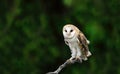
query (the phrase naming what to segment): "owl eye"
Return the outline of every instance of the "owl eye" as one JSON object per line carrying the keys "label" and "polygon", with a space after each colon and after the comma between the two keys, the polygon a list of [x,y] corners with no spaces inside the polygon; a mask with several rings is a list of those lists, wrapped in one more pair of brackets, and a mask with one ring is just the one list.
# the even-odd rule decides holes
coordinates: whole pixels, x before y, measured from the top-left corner
{"label": "owl eye", "polygon": [[73,32],[73,30],[70,30],[70,32]]}
{"label": "owl eye", "polygon": [[67,30],[64,31],[67,32]]}

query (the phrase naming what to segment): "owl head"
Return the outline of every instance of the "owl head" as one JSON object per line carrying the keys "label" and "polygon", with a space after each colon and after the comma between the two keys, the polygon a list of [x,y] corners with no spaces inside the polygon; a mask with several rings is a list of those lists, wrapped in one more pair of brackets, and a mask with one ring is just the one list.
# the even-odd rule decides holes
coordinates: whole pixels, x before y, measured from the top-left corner
{"label": "owl head", "polygon": [[63,34],[64,38],[74,38],[72,37],[76,36],[76,27],[74,25],[70,24],[66,24],[63,28]]}

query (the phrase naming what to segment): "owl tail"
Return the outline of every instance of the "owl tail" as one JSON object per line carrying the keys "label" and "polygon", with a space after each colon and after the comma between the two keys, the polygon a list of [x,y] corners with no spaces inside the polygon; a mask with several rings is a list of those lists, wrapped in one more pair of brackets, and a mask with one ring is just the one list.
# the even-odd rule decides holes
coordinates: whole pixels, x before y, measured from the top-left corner
{"label": "owl tail", "polygon": [[92,55],[90,51],[88,51],[87,56],[82,57],[82,59],[85,61],[89,59],[86,57],[90,57]]}
{"label": "owl tail", "polygon": [[90,57],[92,55],[90,51],[88,51],[87,56],[88,57]]}
{"label": "owl tail", "polygon": [[86,57],[83,58],[84,62],[85,61],[89,59]]}
{"label": "owl tail", "polygon": [[87,44],[90,44],[90,42],[91,41],[87,40]]}

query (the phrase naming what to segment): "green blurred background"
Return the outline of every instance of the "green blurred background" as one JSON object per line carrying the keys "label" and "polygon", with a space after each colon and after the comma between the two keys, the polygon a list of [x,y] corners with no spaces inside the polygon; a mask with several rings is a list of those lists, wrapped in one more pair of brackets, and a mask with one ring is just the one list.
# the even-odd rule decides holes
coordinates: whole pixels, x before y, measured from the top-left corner
{"label": "green blurred background", "polygon": [[64,40],[62,33],[62,28],[65,24],[70,23],[71,23],[77,26],[86,36],[91,43],[89,46],[90,50],[91,51],[93,55],[90,57],[88,61],[81,63],[83,64],[76,63],[68,66],[62,70],[60,74],[115,74],[120,74],[120,0],[1,0],[0,3],[0,74],[44,74],[50,71],[54,71],[55,70],[70,57],[70,52],[69,47],[65,45]]}

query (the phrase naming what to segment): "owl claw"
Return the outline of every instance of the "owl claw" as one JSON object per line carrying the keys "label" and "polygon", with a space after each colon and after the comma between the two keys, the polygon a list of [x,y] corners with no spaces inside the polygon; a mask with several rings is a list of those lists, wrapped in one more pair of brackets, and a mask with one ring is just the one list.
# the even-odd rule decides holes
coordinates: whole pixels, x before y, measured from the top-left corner
{"label": "owl claw", "polygon": [[71,64],[75,62],[76,60],[76,58],[72,58],[72,57],[66,61],[70,64]]}

